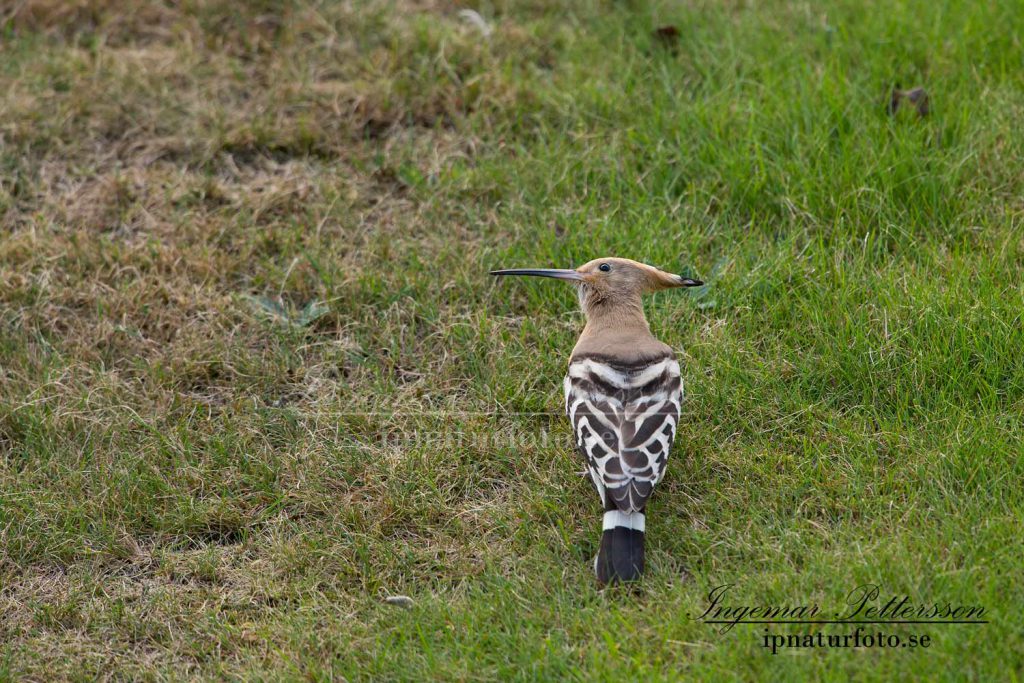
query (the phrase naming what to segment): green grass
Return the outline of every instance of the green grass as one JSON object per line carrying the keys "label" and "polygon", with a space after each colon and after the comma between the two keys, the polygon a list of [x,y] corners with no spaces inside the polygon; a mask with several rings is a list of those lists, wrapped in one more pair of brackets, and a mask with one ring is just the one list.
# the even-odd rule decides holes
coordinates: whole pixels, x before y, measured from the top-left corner
{"label": "green grass", "polygon": [[[1021,680],[1024,663],[1022,554],[1024,397],[1024,55],[1017,2],[497,2],[478,7],[494,29],[486,39],[447,2],[138,2],[30,0],[0,14],[0,679],[193,678],[404,680],[700,679]],[[684,358],[687,401],[667,477],[648,512],[649,573],[636,591],[597,589],[589,566],[599,539],[599,504],[579,470],[560,411],[561,375],[581,322],[571,290],[552,281],[496,282],[485,273],[495,267],[576,265],[603,254],[629,257],[705,278],[706,289],[657,295],[647,307],[654,331]],[[931,635],[930,649],[763,649],[761,626],[739,626],[724,634],[696,620],[712,587],[731,582],[734,603],[841,605],[851,588],[869,582],[917,601],[985,606],[988,625],[892,627],[895,633]],[[886,114],[892,84],[929,90],[932,115]],[[661,44],[651,31],[671,23],[681,34],[674,47]],[[398,593],[415,601],[407,610],[383,602]]]}

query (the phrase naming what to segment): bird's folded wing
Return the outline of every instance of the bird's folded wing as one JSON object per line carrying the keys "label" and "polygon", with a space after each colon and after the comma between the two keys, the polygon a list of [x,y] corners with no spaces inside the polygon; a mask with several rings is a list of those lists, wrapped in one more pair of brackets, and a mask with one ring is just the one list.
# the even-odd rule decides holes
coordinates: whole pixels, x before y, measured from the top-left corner
{"label": "bird's folded wing", "polygon": [[678,363],[669,356],[652,362],[633,364],[590,358],[574,359],[565,378],[566,410],[572,424],[577,446],[586,459],[591,477],[607,509],[637,511],[643,509],[654,487],[664,474],[670,447],[676,431],[682,394]]}

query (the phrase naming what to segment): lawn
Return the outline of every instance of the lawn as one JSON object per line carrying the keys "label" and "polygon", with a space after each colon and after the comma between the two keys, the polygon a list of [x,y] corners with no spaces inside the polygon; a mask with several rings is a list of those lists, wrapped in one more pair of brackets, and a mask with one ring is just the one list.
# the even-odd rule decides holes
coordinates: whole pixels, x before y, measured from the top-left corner
{"label": "lawn", "polygon": [[[1024,675],[1024,423],[1024,53],[1020,3],[916,0],[883,2],[595,1],[483,3],[475,22],[449,1],[28,0],[0,6],[0,679],[697,680],[1020,680]],[[646,302],[653,331],[680,353],[687,396],[669,470],[647,513],[649,572],[636,588],[599,589],[590,566],[600,538],[600,503],[580,471],[562,409],[561,377],[582,321],[571,289],[558,281],[491,279],[493,267],[570,267],[600,256],[625,256],[706,280],[703,289],[662,293]],[[851,624],[715,626],[701,622],[711,589],[727,584],[732,605],[818,605],[831,616],[865,583],[916,604],[984,606],[986,624],[873,625],[900,636],[929,635],[929,648],[766,648],[764,634],[853,633]],[[931,113],[886,110],[893,87],[927,89]]]}

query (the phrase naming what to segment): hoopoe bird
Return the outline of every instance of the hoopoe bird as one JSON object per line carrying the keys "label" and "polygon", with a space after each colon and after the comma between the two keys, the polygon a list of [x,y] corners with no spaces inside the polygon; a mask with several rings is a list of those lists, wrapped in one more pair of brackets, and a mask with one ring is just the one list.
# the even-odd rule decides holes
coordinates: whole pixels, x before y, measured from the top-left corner
{"label": "hoopoe bird", "polygon": [[665,474],[669,451],[676,432],[683,392],[679,365],[672,348],[657,339],[651,332],[643,310],[641,295],[665,289],[699,286],[704,283],[625,258],[600,258],[575,269],[512,269],[492,271],[493,275],[541,276],[564,280],[574,284],[587,322],[570,356],[568,372],[564,379],[565,409],[573,428],[576,446],[585,459],[589,475],[604,506],[602,538],[594,570],[601,584],[638,580],[644,569],[645,510],[653,490]]}

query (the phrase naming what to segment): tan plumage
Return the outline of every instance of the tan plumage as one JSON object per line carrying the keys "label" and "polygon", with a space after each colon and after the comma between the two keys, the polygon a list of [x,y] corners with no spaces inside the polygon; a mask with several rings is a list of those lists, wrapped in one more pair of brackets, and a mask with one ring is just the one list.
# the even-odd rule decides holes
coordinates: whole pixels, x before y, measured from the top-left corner
{"label": "tan plumage", "polygon": [[599,258],[573,270],[527,269],[492,271],[497,275],[532,275],[557,278],[575,283],[587,323],[570,357],[569,369],[564,381],[566,408],[580,452],[587,461],[588,472],[605,508],[602,543],[594,566],[600,582],[638,579],[643,569],[643,545],[646,503],[664,473],[669,451],[676,429],[682,397],[682,385],[678,363],[671,348],[653,337],[643,311],[641,295],[669,288],[702,285],[700,281],[684,278],[629,259]]}
{"label": "tan plumage", "polygon": [[[607,258],[592,261],[580,267],[577,271],[584,275],[579,291],[580,303],[586,317],[587,323],[571,356],[597,353],[614,356],[623,360],[632,360],[657,357],[672,350],[655,338],[651,332],[643,310],[641,295],[666,289],[693,285],[697,281],[687,280],[645,264],[623,258]],[[611,269],[607,272],[599,270],[603,263]]]}

